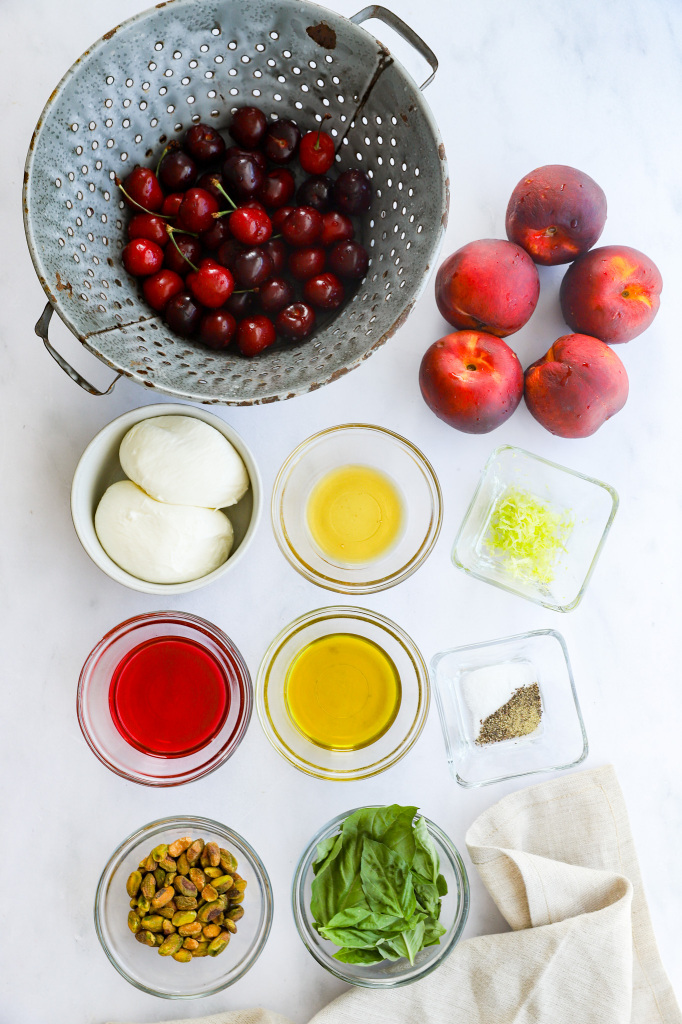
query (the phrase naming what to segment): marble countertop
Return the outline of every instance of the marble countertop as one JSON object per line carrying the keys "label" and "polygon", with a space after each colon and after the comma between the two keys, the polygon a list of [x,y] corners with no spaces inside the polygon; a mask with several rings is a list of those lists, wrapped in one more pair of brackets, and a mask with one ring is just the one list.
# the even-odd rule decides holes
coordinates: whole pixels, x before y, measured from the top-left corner
{"label": "marble countertop", "polygon": [[[444,648],[545,627],[558,629],[567,641],[590,744],[587,766],[614,763],[626,796],[661,956],[679,993],[682,989],[679,848],[682,838],[682,778],[678,758],[682,720],[678,658],[682,433],[679,428],[678,335],[682,190],[679,113],[682,102],[682,7],[671,0],[545,3],[540,0],[454,4],[447,0],[396,0],[392,7],[435,48],[441,67],[427,95],[448,153],[453,198],[443,255],[474,238],[504,236],[504,213],[511,189],[523,174],[542,163],[569,163],[591,174],[608,194],[609,216],[600,244],[621,243],[641,249],[656,260],[665,283],[661,313],[647,333],[618,349],[630,376],[630,398],[624,410],[587,441],[561,440],[544,431],[522,406],[503,427],[483,437],[458,433],[431,415],[418,394],[417,371],[424,348],[447,331],[436,310],[431,283],[401,331],[358,370],[320,391],[284,404],[218,411],[252,446],[268,495],[276,472],[291,448],[317,429],[350,420],[380,423],[412,439],[433,462],[443,487],[446,515],[440,540],[426,565],[406,583],[362,602],[405,627],[428,659]],[[0,203],[3,231],[0,413],[2,690],[0,778],[3,847],[48,865],[51,885],[35,940],[25,912],[31,893],[17,893],[3,907],[0,1020],[17,1024],[100,1024],[105,1021],[155,1021],[262,1003],[302,1023],[345,987],[315,964],[297,937],[289,905],[290,878],[301,850],[322,823],[351,806],[385,802],[416,803],[447,831],[461,850],[472,819],[518,784],[465,791],[450,780],[435,707],[418,744],[395,768],[367,782],[346,785],[317,782],[287,766],[268,744],[255,717],[238,752],[220,771],[185,788],[155,791],[120,780],[96,761],[81,737],[74,710],[78,672],[89,650],[112,625],[160,604],[113,583],[90,562],[75,536],[69,515],[69,490],[76,461],[93,435],[113,417],[154,398],[124,379],[107,399],[87,396],[58,369],[32,332],[45,300],[25,247],[19,199],[25,151],[44,102],[67,67],[104,31],[146,6],[145,1],[35,0],[1,6],[4,175]],[[92,901],[100,870],[119,840],[147,821],[176,812],[217,817],[247,837],[265,859],[275,891],[275,921],[268,944],[250,974],[220,996],[174,1006],[133,989],[110,966],[93,932]],[[620,510],[583,603],[570,614],[553,613],[467,577],[450,564],[451,544],[486,457],[500,443],[513,443],[613,484],[621,496]],[[254,674],[270,639],[296,615],[337,599],[299,577],[281,556],[265,516],[250,554],[223,583],[177,598],[174,607],[212,619],[235,640]],[[540,268],[542,291],[537,313],[511,341],[525,367],[564,332],[557,297],[563,268]],[[473,892],[467,936],[504,929],[504,923],[468,861]],[[59,321],[51,329],[59,350],[101,385],[111,372],[82,350]],[[424,71],[420,60],[399,41],[394,49],[417,78]],[[333,8],[351,16],[360,2],[331,0]],[[390,47],[396,37],[375,27]]]}

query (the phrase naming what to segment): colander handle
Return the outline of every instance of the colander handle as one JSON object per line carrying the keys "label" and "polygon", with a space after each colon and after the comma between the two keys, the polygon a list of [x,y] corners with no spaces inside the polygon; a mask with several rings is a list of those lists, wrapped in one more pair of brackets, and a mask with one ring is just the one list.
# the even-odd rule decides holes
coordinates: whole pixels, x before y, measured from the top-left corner
{"label": "colander handle", "polygon": [[394,13],[382,6],[374,4],[365,8],[349,19],[354,23],[360,24],[373,18],[382,21],[393,29],[407,42],[413,46],[428,63],[432,69],[432,73],[421,85],[419,89],[423,90],[432,82],[438,68],[438,60],[429,46],[423,41],[419,35]]}
{"label": "colander handle", "polygon": [[118,373],[106,391],[101,391],[91,384],[76,371],[54,348],[48,338],[48,328],[54,310],[49,300],[34,328],[37,336],[41,338],[47,350],[66,374],[82,388],[89,393],[96,396],[103,396],[109,394],[122,374]]}

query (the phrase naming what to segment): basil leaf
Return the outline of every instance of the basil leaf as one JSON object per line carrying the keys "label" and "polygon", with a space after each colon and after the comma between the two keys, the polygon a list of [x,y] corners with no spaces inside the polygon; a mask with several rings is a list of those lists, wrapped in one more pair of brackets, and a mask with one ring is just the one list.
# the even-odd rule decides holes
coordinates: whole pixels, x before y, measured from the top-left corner
{"label": "basil leaf", "polygon": [[371,909],[380,914],[386,914],[409,919],[415,911],[416,901],[409,866],[400,856],[382,844],[366,837],[363,843],[361,859],[360,874],[363,892]]}
{"label": "basil leaf", "polygon": [[350,842],[342,841],[338,854],[321,868],[312,883],[311,913],[315,922],[324,925],[338,912],[348,907],[362,904],[365,900],[360,879],[360,864],[362,852],[362,837],[356,836]]}
{"label": "basil leaf", "polygon": [[416,955],[423,947],[423,942],[425,931],[425,922],[420,920],[415,928],[401,932],[400,935],[388,941],[387,945],[395,951],[399,956],[407,958],[412,965],[414,964]]}
{"label": "basil leaf", "polygon": [[[367,905],[347,908],[334,915],[330,920],[326,927],[333,928],[358,927],[369,918],[374,923],[375,916]],[[369,928],[375,927],[371,922]]]}
{"label": "basil leaf", "polygon": [[342,834],[348,838],[360,834],[378,841],[383,841],[385,833],[395,824],[406,819],[411,823],[417,811],[417,807],[405,807],[395,804],[387,807],[372,807],[360,809],[345,819],[342,828]]}
{"label": "basil leaf", "polygon": [[437,920],[430,918],[425,923],[425,931],[423,939],[423,947],[434,945],[438,945],[441,936],[446,933],[447,929]]}
{"label": "basil leaf", "polygon": [[438,892],[441,897],[447,895],[448,891],[448,885],[446,880],[443,875],[438,875],[436,882]]}
{"label": "basil leaf", "polygon": [[337,855],[341,847],[341,835],[336,835],[327,838],[318,844],[316,854],[316,858],[313,862],[312,867],[314,874],[318,874],[319,872],[332,857]]}
{"label": "basil leaf", "polygon": [[349,927],[339,928],[334,928],[327,926],[321,926],[318,930],[320,935],[340,947],[361,948],[375,948],[379,942],[386,938],[386,934],[381,931]]}
{"label": "basil leaf", "polygon": [[440,866],[438,852],[430,835],[423,817],[419,817],[414,827],[414,836],[416,849],[412,865],[413,870],[426,880],[436,883],[439,874]]}
{"label": "basil leaf", "polygon": [[421,882],[415,881],[413,882],[416,899],[418,903],[428,914],[438,918],[440,911],[440,897],[437,885],[431,882]]}
{"label": "basil leaf", "polygon": [[362,964],[367,965],[380,962],[385,958],[380,951],[371,949],[360,949],[342,948],[333,955],[338,961],[349,964]]}
{"label": "basil leaf", "polygon": [[[394,821],[381,837],[381,842],[403,858],[407,864],[411,866],[415,855],[416,845],[413,829],[413,821],[418,808],[409,806],[400,808],[400,812]],[[376,839],[377,835],[372,837]]]}

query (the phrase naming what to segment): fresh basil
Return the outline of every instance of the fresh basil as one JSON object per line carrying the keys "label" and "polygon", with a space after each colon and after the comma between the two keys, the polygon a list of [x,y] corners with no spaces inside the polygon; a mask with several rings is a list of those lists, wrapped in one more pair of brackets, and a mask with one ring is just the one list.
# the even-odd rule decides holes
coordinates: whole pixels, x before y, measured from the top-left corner
{"label": "fresh basil", "polygon": [[339,962],[364,965],[405,958],[412,964],[421,949],[438,943],[446,930],[439,920],[442,897],[447,894],[447,884],[440,870],[438,853],[422,817],[416,817],[417,807],[393,805],[388,807],[362,808],[345,819],[339,833],[320,842],[313,865],[314,879],[312,883],[311,910],[314,926],[321,936],[340,947],[334,955]]}

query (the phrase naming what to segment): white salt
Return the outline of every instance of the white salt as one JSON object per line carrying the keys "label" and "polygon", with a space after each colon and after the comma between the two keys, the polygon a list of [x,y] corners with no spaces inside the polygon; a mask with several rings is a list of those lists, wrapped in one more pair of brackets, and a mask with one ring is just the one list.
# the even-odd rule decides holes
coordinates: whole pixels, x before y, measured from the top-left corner
{"label": "white salt", "polygon": [[463,697],[471,716],[470,726],[474,740],[478,738],[482,721],[495,712],[509,701],[518,688],[537,682],[537,675],[531,663],[526,661],[510,661],[469,671],[462,677],[460,685]]}

